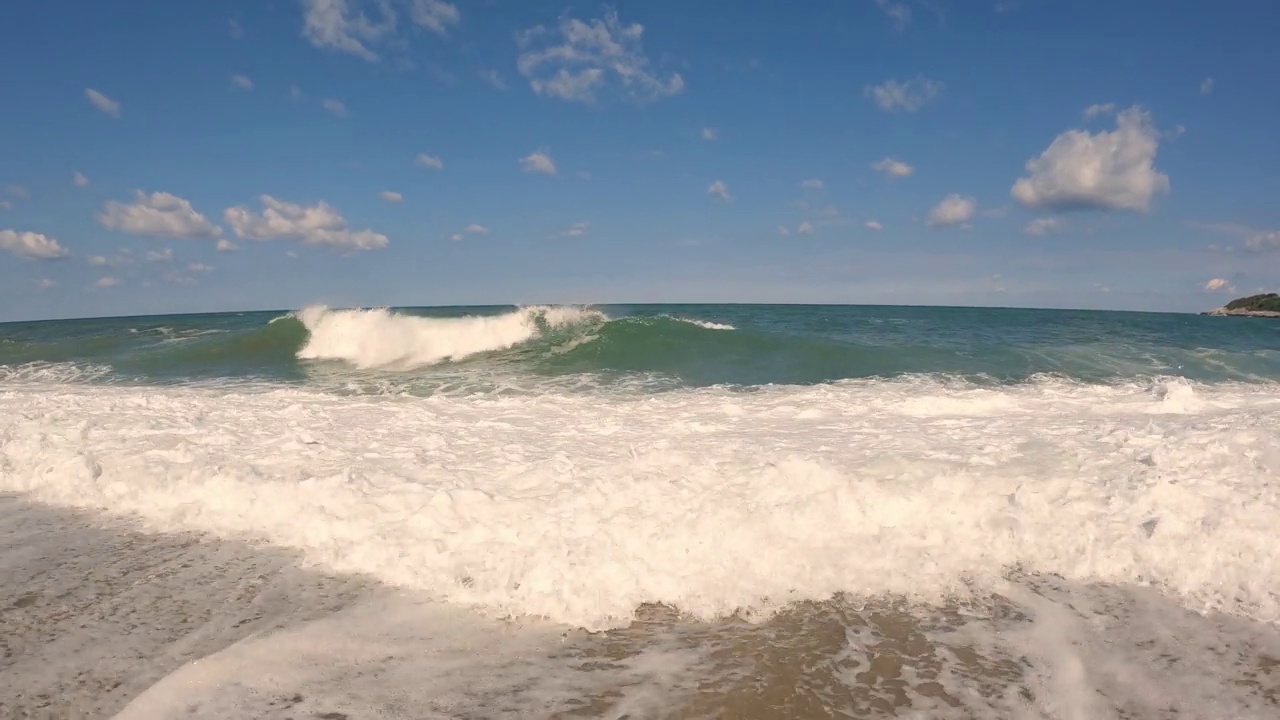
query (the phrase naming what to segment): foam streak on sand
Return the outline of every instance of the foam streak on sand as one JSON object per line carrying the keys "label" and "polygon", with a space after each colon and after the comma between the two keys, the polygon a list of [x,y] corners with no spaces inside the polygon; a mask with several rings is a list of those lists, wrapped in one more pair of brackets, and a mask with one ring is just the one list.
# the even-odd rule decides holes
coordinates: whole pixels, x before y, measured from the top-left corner
{"label": "foam streak on sand", "polygon": [[1155,585],[1192,610],[1218,609],[1263,622],[1280,619],[1276,518],[1280,513],[1280,440],[1271,421],[1280,404],[1276,390],[1232,385],[1096,386],[1051,380],[999,389],[963,388],[916,380],[855,382],[805,388],[781,387],[748,392],[692,390],[641,399],[564,395],[487,399],[339,397],[301,389],[248,392],[187,388],[13,386],[0,394],[0,487],[43,501],[137,516],[158,530],[205,530],[224,537],[250,536],[302,551],[306,558],[330,570],[360,572],[445,600],[503,614],[532,615],[593,629],[625,624],[641,602],[665,602],[704,619],[743,610],[764,615],[797,600],[891,593],[928,601],[995,585],[1013,566],[1069,579]]}

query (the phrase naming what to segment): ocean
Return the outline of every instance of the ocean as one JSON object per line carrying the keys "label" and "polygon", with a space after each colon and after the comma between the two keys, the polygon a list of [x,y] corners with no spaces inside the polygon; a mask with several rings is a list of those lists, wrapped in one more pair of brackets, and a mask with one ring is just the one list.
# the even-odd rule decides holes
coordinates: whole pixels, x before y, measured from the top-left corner
{"label": "ocean", "polygon": [[1280,703],[1280,322],[1262,319],[1090,311],[852,306],[664,305],[302,310],[0,324],[0,672],[2,717],[235,718],[1278,718]]}

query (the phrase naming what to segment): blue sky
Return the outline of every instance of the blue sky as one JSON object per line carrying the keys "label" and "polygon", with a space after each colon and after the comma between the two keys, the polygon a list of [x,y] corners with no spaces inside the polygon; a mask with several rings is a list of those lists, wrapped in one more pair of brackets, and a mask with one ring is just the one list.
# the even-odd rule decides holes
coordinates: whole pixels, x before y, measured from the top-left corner
{"label": "blue sky", "polygon": [[1280,7],[1269,1],[825,0],[756,3],[652,1],[572,4],[491,0],[292,0],[198,3],[51,1],[7,7],[0,31],[7,109],[0,122],[0,319],[301,307],[317,301],[337,306],[573,302],[826,302],[1001,305],[1190,310],[1213,308],[1235,294],[1275,288],[1280,255],[1280,96],[1272,89],[1279,58]]}

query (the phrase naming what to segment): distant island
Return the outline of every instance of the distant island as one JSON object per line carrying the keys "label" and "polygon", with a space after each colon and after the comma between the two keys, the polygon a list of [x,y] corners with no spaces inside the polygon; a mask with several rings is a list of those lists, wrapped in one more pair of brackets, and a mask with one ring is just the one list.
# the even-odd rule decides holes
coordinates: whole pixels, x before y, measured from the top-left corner
{"label": "distant island", "polygon": [[1220,308],[1203,313],[1202,315],[1260,317],[1280,318],[1280,294],[1274,293],[1265,293],[1237,299]]}

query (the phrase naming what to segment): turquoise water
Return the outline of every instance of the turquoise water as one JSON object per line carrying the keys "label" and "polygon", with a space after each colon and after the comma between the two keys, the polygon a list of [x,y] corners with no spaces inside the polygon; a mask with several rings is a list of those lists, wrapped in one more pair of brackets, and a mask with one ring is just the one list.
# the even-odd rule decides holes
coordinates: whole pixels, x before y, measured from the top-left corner
{"label": "turquoise water", "polygon": [[[1173,314],[1043,310],[864,306],[636,305],[588,307],[565,323],[550,328],[541,308],[523,311],[534,331],[526,336],[492,338],[458,318],[520,321],[521,310],[511,307],[427,308],[395,309],[384,321],[370,313],[350,317],[344,329],[321,329],[344,347],[313,359],[298,358],[312,335],[297,314],[279,311],[52,321],[0,324],[0,364],[9,378],[38,377],[97,382],[163,384],[197,381],[309,383],[362,392],[404,391],[424,395],[447,389],[485,391],[548,382],[563,384],[589,380],[589,386],[659,388],[804,384],[917,374],[948,376],[979,383],[1018,383],[1041,375],[1054,375],[1094,384],[1173,375],[1199,381],[1275,382],[1280,376],[1280,321]],[[472,336],[465,352],[415,361],[413,352],[361,366],[351,358],[370,347],[412,345],[417,357],[435,345],[443,352]],[[397,323],[412,317],[440,322]]]}

